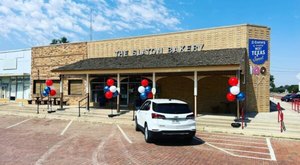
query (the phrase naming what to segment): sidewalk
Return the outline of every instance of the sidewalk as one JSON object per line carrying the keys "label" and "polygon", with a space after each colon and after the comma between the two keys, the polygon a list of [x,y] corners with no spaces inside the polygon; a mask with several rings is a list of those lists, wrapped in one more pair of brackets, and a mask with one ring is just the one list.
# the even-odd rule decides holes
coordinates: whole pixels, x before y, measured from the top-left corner
{"label": "sidewalk", "polygon": [[[274,98],[270,98],[271,103],[271,108],[272,112],[255,114],[251,113],[247,113],[248,121],[244,129],[240,128],[233,128],[230,124],[234,122],[235,116],[213,115],[201,115],[196,118],[197,126],[197,130],[203,132],[215,132],[247,135],[256,136],[260,136],[284,138],[299,139],[300,141],[300,113],[296,112],[291,109],[291,103],[282,102],[278,99]],[[67,120],[71,120],[87,122],[92,122],[114,124],[123,124],[134,125],[133,116],[133,111],[121,110],[120,114],[111,118],[107,116],[111,113],[111,109],[105,109],[91,108],[88,112],[85,108],[81,108],[81,117],[78,117],[78,107],[72,106],[66,106],[64,111],[55,110],[60,107],[55,105],[52,109],[57,111],[49,114],[47,111],[47,105],[40,105],[40,114],[37,114],[37,105],[21,105],[13,103],[8,104],[0,104],[0,115],[15,115],[32,117],[43,118],[49,118]],[[274,111],[274,106],[279,102],[284,110],[283,109],[284,117],[284,122],[286,127],[286,131],[280,133],[280,125],[277,118],[278,113],[276,109]],[[113,114],[117,114],[116,110],[113,110]]]}
{"label": "sidewalk", "polygon": [[[201,116],[196,119],[197,123],[197,129],[209,132],[217,132],[239,134],[257,136],[275,137],[282,138],[300,139],[300,113],[293,111],[291,107],[291,103],[281,102],[281,100],[274,98],[270,98],[271,105],[271,112],[261,113],[253,114],[255,113],[247,113],[245,118],[248,118],[248,123],[247,121],[246,126],[243,130],[241,127],[237,128],[232,128],[230,124],[234,122],[235,116],[225,116],[209,115],[205,115]],[[276,109],[276,105],[278,101],[283,109],[285,128],[286,126],[286,131],[282,132],[280,130],[280,123],[278,123],[278,113]]]}
{"label": "sidewalk", "polygon": [[[92,122],[112,124],[135,124],[132,120],[133,112],[126,110],[122,110],[118,115],[115,108],[112,112],[110,108],[108,109],[90,108],[90,111],[88,111],[84,108],[81,108],[80,118],[79,113],[78,107],[74,106],[64,106],[65,110],[57,110],[60,106],[53,106],[52,109],[55,112],[48,113],[47,105],[39,105],[39,114],[37,114],[37,105],[22,105],[14,103],[8,103],[6,104],[0,104],[0,115],[14,115],[30,117],[45,118],[57,119],[68,120],[74,120],[79,121]],[[107,116],[113,113],[115,116],[111,118]]]}

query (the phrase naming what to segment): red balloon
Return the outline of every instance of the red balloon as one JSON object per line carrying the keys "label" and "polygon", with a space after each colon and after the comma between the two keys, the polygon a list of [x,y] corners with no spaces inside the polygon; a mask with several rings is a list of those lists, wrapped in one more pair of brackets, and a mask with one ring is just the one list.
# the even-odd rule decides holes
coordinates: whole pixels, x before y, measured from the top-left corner
{"label": "red balloon", "polygon": [[152,99],[153,98],[153,94],[154,93],[150,92],[147,94],[147,98]]}
{"label": "red balloon", "polygon": [[51,80],[46,80],[46,85],[48,86],[52,86],[53,85],[53,81]]}
{"label": "red balloon", "polygon": [[236,98],[236,96],[232,94],[230,93],[231,92],[227,93],[226,97],[228,101],[233,102]]}
{"label": "red balloon", "polygon": [[50,92],[50,96],[52,96],[56,95],[56,91],[53,89],[51,89]]}
{"label": "red balloon", "polygon": [[110,86],[114,85],[114,80],[110,78],[110,80],[109,78],[106,83],[109,87]]}
{"label": "red balloon", "polygon": [[228,84],[231,86],[237,86],[238,82],[238,79],[235,77],[230,77],[228,81]]}
{"label": "red balloon", "polygon": [[143,79],[141,82],[141,85],[145,87],[148,86],[149,83],[147,79]]}
{"label": "red balloon", "polygon": [[113,97],[113,93],[110,91],[109,91],[105,93],[105,97],[108,99],[111,99]]}

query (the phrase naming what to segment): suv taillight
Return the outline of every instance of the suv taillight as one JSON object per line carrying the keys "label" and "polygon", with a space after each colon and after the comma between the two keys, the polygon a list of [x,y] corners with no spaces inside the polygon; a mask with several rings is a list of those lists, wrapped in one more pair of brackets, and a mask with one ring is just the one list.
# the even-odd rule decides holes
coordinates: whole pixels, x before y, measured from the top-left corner
{"label": "suv taillight", "polygon": [[163,115],[158,114],[154,113],[152,113],[152,119],[165,119],[165,116]]}
{"label": "suv taillight", "polygon": [[189,115],[185,118],[188,119],[194,119],[194,117],[195,119],[194,114],[190,114],[192,115]]}

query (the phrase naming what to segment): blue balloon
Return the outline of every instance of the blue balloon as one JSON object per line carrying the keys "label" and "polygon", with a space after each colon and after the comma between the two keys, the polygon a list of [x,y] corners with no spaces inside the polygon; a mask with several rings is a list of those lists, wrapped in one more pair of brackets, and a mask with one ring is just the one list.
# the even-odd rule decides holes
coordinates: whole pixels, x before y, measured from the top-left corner
{"label": "blue balloon", "polygon": [[108,90],[109,91],[110,86],[109,88],[109,86],[105,86],[104,88],[104,92],[105,94]]}
{"label": "blue balloon", "polygon": [[241,92],[236,96],[237,100],[241,101],[245,100],[245,94],[242,92]]}
{"label": "blue balloon", "polygon": [[144,92],[140,94],[140,98],[143,100],[147,99],[147,94]]}
{"label": "blue balloon", "polygon": [[151,88],[152,89],[150,86],[146,86],[148,87],[145,87],[145,92],[147,93],[151,92]]}
{"label": "blue balloon", "polygon": [[42,95],[46,97],[47,95],[48,97],[49,92],[48,94],[46,90],[44,90],[42,94]]}
{"label": "blue balloon", "polygon": [[119,93],[117,92],[119,91],[117,91],[113,93],[113,97],[117,97]]}
{"label": "blue balloon", "polygon": [[44,88],[44,90],[48,95],[50,93],[51,89],[51,88],[47,86],[47,87]]}

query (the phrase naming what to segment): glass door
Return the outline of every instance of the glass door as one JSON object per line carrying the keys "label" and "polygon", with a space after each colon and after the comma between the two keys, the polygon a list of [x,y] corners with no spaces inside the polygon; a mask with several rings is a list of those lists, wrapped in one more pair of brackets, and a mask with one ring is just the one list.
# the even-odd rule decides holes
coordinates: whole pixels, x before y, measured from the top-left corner
{"label": "glass door", "polygon": [[120,106],[127,107],[128,105],[128,83],[121,83],[120,94]]}
{"label": "glass door", "polygon": [[10,100],[13,100],[13,102],[16,98],[16,87],[17,89],[16,77],[11,77],[10,93]]}

